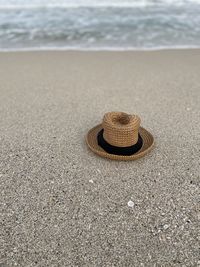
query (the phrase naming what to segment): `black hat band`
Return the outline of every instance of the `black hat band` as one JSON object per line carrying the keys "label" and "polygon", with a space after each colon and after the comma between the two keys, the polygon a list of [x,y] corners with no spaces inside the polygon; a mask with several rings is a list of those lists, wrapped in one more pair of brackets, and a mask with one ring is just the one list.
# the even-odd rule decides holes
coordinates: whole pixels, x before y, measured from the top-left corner
{"label": "black hat band", "polygon": [[131,146],[125,147],[120,147],[114,146],[110,144],[104,139],[103,135],[104,129],[102,129],[98,134],[97,138],[98,144],[100,147],[104,149],[107,153],[112,154],[126,156],[130,156],[136,153],[137,152],[142,148],[143,142],[142,138],[141,137],[139,133],[138,135],[138,139],[137,143]]}

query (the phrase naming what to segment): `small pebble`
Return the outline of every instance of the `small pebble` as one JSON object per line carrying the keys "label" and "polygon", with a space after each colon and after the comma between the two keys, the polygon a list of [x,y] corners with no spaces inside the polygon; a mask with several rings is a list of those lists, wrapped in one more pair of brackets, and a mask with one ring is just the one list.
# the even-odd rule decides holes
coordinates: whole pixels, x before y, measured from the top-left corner
{"label": "small pebble", "polygon": [[89,181],[90,183],[94,183],[94,182],[91,178]]}
{"label": "small pebble", "polygon": [[134,206],[134,202],[130,200],[129,202],[128,200],[128,207],[129,207],[133,208]]}
{"label": "small pebble", "polygon": [[169,227],[168,223],[167,225],[166,223],[163,227],[164,230],[167,230]]}

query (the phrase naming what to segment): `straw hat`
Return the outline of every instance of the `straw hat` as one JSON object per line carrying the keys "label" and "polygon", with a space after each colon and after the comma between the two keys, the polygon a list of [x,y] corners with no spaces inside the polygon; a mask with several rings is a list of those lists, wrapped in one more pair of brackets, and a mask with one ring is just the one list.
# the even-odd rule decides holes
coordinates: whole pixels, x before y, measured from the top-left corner
{"label": "straw hat", "polygon": [[143,156],[148,153],[151,149],[154,143],[154,139],[152,135],[145,129],[140,126],[141,119],[136,115],[129,115],[125,113],[121,112],[109,112],[104,115],[102,123],[96,126],[89,131],[86,137],[86,142],[89,147],[92,151],[100,156],[112,159],[119,160],[134,160],[139,158]]}

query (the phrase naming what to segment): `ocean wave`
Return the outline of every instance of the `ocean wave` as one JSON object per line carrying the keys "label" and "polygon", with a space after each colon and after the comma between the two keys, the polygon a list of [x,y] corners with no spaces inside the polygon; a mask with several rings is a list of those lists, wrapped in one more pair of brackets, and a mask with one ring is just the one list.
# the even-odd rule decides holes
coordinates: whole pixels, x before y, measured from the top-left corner
{"label": "ocean wave", "polygon": [[108,46],[100,47],[92,47],[88,48],[79,46],[69,46],[61,47],[57,46],[53,47],[43,46],[33,47],[13,48],[0,48],[0,52],[20,52],[45,51],[84,51],[98,51],[122,51],[120,52],[127,51],[150,51],[169,50],[173,50],[196,49],[200,49],[200,45],[182,45],[176,46],[178,45],[175,45],[171,46],[164,46],[144,47],[133,47],[135,46],[123,47],[119,46],[113,47]]}
{"label": "ocean wave", "polygon": [[169,5],[178,6],[190,4],[200,4],[200,0],[157,0],[159,1],[153,0],[144,0],[136,1],[138,0],[130,1],[125,1],[113,0],[107,1],[87,0],[83,1],[79,0],[75,1],[47,1],[49,2],[43,1],[36,1],[35,4],[27,4],[26,0],[22,1],[18,1],[12,2],[9,5],[9,1],[4,1],[0,0],[0,10],[13,9],[42,9],[61,8],[65,9],[68,8],[72,8],[89,7],[94,8],[111,7],[118,8],[116,7],[123,8],[145,7],[150,6],[158,6]]}
{"label": "ocean wave", "polygon": [[[141,1],[144,3],[152,4],[156,5],[146,8],[123,8],[116,7],[110,8],[69,8],[69,0],[65,10],[60,5],[67,1],[59,1],[49,0],[48,6],[40,5],[35,0],[33,5],[25,5],[23,9],[16,10],[16,5],[10,12],[0,10],[0,49],[22,49],[20,48],[52,49],[56,48],[63,49],[72,50],[76,49],[81,50],[91,50],[95,49],[100,50],[120,49],[125,50],[151,49],[163,47],[169,48],[180,47],[200,47],[200,5],[195,4],[174,6],[170,4],[173,0]],[[13,8],[12,1],[8,0],[10,5],[9,9]],[[107,3],[120,3],[116,0],[112,0]],[[186,0],[176,1],[176,4],[186,2]],[[123,5],[130,3],[130,1],[124,0]],[[168,5],[158,5],[158,3],[168,3]],[[16,0],[19,5],[23,3]],[[139,2],[135,0],[131,4]],[[23,0],[25,4],[28,0]],[[0,0],[1,5],[4,1]],[[90,2],[86,0],[85,4]],[[78,0],[76,4],[81,2]],[[98,0],[94,0],[93,4]],[[100,4],[103,5],[105,1]],[[41,8],[48,8],[44,10]]]}

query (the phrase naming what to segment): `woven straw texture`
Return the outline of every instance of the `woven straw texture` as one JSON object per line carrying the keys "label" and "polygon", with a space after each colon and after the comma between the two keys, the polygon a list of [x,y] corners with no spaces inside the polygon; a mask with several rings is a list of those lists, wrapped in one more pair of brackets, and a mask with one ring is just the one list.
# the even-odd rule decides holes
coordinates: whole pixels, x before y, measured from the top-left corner
{"label": "woven straw texture", "polygon": [[104,129],[103,137],[108,143],[114,146],[121,147],[126,147],[131,146],[137,143],[138,139],[138,131],[140,124],[140,118],[136,115],[129,115],[125,113],[121,112],[109,112],[104,115],[103,122],[102,124]]}
{"label": "woven straw texture", "polygon": [[141,136],[143,140],[143,144],[141,149],[136,153],[130,156],[125,156],[110,154],[105,151],[98,145],[97,138],[98,133],[102,130],[103,126],[103,124],[100,124],[96,126],[89,131],[86,137],[86,142],[90,149],[95,153],[102,157],[115,160],[122,160],[126,161],[131,160],[135,160],[147,154],[152,148],[154,144],[154,139],[152,135],[145,129],[141,127],[139,129],[139,133]]}

